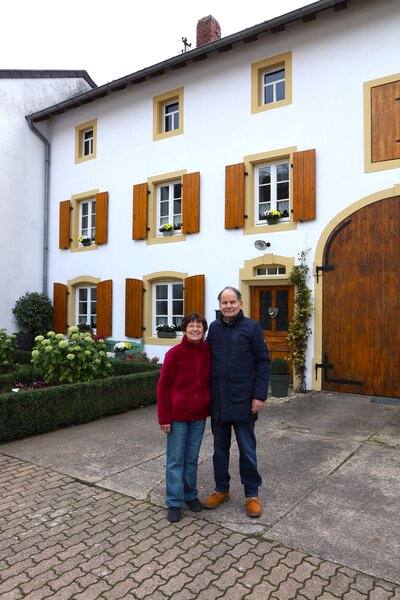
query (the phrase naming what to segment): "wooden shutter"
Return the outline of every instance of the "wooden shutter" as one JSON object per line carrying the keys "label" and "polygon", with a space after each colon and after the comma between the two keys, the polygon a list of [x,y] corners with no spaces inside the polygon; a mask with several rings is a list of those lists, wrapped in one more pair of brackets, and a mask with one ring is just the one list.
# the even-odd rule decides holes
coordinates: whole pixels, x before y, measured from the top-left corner
{"label": "wooden shutter", "polygon": [[205,303],[205,275],[194,275],[196,276],[187,277],[184,281],[184,316],[192,312],[197,312],[204,315]]}
{"label": "wooden shutter", "polygon": [[240,163],[236,164],[225,166],[225,229],[234,229],[243,228],[244,224],[244,178],[245,176],[244,163]]}
{"label": "wooden shutter", "polygon": [[66,200],[59,203],[59,249],[69,249],[70,245],[70,200]]}
{"label": "wooden shutter", "polygon": [[112,280],[106,280],[97,284],[97,323],[96,327],[98,335],[111,336],[112,334]]}
{"label": "wooden shutter", "polygon": [[197,233],[200,231],[200,173],[198,172],[183,175],[182,180],[183,187],[182,192],[182,232],[186,234]]}
{"label": "wooden shutter", "polygon": [[371,156],[372,162],[391,160],[400,158],[400,81],[396,81],[371,88]]}
{"label": "wooden shutter", "polygon": [[133,279],[126,279],[125,298],[125,334],[127,337],[142,338],[143,299],[143,284],[141,280]]}
{"label": "wooden shutter", "polygon": [[95,236],[95,240],[96,244],[107,244],[108,218],[108,192],[104,192],[96,194],[96,219]]}
{"label": "wooden shutter", "polygon": [[53,332],[65,334],[67,327],[67,286],[63,284],[59,283],[53,283]]}
{"label": "wooden shutter", "polygon": [[148,190],[147,183],[143,183],[141,184],[137,184],[133,186],[133,220],[132,239],[137,240],[144,240],[147,236],[147,200]]}
{"label": "wooden shutter", "polygon": [[316,158],[315,149],[299,152],[295,152],[293,156],[293,221],[306,221],[316,219]]}

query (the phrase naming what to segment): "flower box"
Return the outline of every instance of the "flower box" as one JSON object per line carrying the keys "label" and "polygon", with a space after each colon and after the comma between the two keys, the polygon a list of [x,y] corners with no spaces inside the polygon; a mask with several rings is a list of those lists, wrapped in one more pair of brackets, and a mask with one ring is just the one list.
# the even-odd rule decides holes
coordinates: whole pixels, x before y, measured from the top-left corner
{"label": "flower box", "polygon": [[172,332],[157,332],[157,337],[160,338],[176,338],[176,331]]}

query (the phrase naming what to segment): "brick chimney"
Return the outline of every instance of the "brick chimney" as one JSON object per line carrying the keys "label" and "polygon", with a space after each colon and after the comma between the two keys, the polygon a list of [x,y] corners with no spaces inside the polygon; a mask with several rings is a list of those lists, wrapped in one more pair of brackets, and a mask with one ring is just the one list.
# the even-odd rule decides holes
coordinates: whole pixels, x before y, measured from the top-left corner
{"label": "brick chimney", "polygon": [[209,15],[199,20],[197,24],[196,47],[209,43],[221,38],[221,28],[219,23],[213,16]]}

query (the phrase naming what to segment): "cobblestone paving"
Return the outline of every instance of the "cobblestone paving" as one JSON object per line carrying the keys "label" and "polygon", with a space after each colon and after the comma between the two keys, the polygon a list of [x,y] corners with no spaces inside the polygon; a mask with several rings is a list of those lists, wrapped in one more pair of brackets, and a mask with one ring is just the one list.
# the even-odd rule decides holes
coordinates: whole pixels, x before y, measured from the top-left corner
{"label": "cobblestone paving", "polygon": [[28,599],[83,600],[101,599],[208,600],[223,598],[231,600],[312,600],[316,599],[373,600],[400,599],[400,587],[319,558],[299,552],[263,538],[240,534],[204,521],[200,515],[186,514],[182,521],[175,525],[167,524],[165,509],[117,493],[90,486],[65,475],[0,454],[0,598],[6,600]]}

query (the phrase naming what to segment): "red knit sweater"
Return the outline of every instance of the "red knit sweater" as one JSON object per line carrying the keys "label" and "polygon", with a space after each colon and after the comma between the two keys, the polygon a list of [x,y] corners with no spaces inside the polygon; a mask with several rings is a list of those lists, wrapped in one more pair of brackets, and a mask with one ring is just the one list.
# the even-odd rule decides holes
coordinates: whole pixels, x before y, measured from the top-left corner
{"label": "red knit sweater", "polygon": [[191,421],[206,418],[209,414],[211,398],[210,391],[210,354],[208,342],[190,343],[184,335],[180,344],[174,347],[167,352],[162,366],[157,388],[157,403],[159,424],[169,424],[173,421]]}

